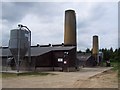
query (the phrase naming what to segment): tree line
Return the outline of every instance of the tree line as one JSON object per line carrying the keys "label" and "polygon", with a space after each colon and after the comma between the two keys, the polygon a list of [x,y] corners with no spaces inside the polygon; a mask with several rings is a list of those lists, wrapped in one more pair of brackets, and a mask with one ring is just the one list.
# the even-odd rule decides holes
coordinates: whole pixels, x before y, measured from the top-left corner
{"label": "tree line", "polygon": [[[117,62],[115,61],[120,61],[120,48],[113,50],[112,46],[110,49],[104,48],[100,49],[99,51],[103,53],[103,61],[105,61],[109,59],[110,61],[115,62],[113,61]],[[92,53],[92,49],[91,51],[88,47],[85,52],[86,53]],[[77,52],[79,53],[84,53],[81,51],[81,50]]]}

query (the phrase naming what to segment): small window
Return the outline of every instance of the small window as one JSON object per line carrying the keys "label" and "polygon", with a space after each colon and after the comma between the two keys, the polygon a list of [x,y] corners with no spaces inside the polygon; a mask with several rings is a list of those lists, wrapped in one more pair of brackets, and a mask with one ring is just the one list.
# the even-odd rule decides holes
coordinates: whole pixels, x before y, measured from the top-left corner
{"label": "small window", "polygon": [[58,62],[63,62],[63,58],[58,58]]}

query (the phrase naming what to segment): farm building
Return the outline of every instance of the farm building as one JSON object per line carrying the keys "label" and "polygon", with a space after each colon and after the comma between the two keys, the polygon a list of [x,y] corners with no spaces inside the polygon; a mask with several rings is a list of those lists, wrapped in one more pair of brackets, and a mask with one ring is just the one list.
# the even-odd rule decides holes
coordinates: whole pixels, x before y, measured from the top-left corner
{"label": "farm building", "polygon": [[[74,46],[54,46],[44,47],[36,46],[32,46],[31,49],[31,61],[28,60],[28,53],[26,53],[25,57],[23,59],[20,64],[20,70],[30,69],[35,70],[44,68],[44,70],[47,69],[47,70],[49,69],[54,71],[55,70],[69,71],[70,69],[74,67],[75,69],[76,65],[76,47]],[[9,57],[13,57],[8,47],[4,47],[0,49],[2,49],[2,64],[5,68],[8,64],[7,61]],[[12,68],[13,70],[16,66],[15,67],[15,62],[13,62],[12,64],[11,62]],[[30,64],[30,68],[28,68],[29,66]]]}
{"label": "farm building", "polygon": [[79,61],[79,66],[87,67],[91,67],[96,65],[96,63],[94,59],[91,54],[92,53],[77,53],[77,58]]}
{"label": "farm building", "polygon": [[[93,36],[93,50],[92,54],[77,54],[77,39],[76,34],[77,36],[76,27],[76,18],[75,11],[73,10],[66,10],[65,13],[64,39],[64,43],[63,44],[51,45],[52,44],[47,45],[43,45],[31,46],[31,32],[27,26],[24,26],[20,24],[18,25],[19,29],[12,29],[10,33],[9,47],[1,47],[0,49],[2,52],[1,56],[2,66],[5,67],[6,67],[10,66],[12,70],[17,70],[18,73],[20,69],[21,70],[26,70],[24,71],[33,70],[50,70],[55,71],[53,70],[68,71],[73,71],[77,70],[79,66],[96,66],[99,60],[98,56],[99,44],[98,40],[98,36]],[[5,70],[4,68],[2,69]]]}

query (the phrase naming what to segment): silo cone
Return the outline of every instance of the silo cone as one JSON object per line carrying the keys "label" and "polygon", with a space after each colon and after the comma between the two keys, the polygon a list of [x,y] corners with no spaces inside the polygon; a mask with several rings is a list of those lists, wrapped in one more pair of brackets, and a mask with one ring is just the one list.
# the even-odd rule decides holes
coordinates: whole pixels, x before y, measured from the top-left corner
{"label": "silo cone", "polygon": [[98,36],[94,35],[96,36],[93,36],[93,47],[92,54],[94,61],[95,59],[96,64],[100,62],[99,61],[98,58],[99,60],[98,55],[99,50],[99,46],[98,42],[99,44],[98,40]]}
{"label": "silo cone", "polygon": [[65,24],[64,31],[65,29],[64,34],[64,45],[76,46],[76,20],[75,11],[73,10],[66,10],[65,13]]}

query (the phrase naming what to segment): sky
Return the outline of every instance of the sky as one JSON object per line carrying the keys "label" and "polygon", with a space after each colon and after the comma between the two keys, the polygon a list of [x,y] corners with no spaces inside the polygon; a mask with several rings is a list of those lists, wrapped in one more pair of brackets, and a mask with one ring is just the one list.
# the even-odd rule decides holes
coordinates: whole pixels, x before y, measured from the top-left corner
{"label": "sky", "polygon": [[80,50],[84,51],[88,48],[92,49],[92,39],[94,35],[98,35],[99,37],[99,48],[109,48],[113,47],[115,50],[118,46],[118,3],[116,2],[2,2],[2,13],[0,21],[2,24],[0,27],[2,33],[0,34],[2,38],[0,45],[4,46],[8,46],[10,30],[13,29],[17,28],[17,25],[20,24],[26,25],[31,31],[32,33],[32,45],[36,45],[38,44],[42,45],[47,44],[59,44],[64,43],[64,26],[65,10],[66,10],[70,9],[75,10],[76,15],[77,31],[77,49]]}

